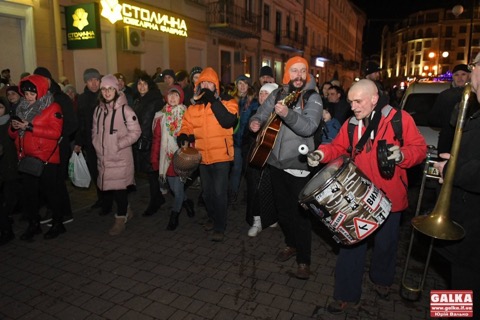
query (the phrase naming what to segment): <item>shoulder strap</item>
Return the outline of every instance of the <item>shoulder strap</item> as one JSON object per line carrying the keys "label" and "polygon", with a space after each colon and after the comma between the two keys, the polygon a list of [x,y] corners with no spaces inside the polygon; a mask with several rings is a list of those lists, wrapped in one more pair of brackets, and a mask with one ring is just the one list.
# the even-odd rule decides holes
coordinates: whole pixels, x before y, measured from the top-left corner
{"label": "shoulder strap", "polygon": [[396,112],[393,117],[391,122],[393,130],[394,130],[395,138],[395,139],[399,141],[401,147],[402,147],[404,142],[403,139],[402,117],[402,113],[401,110],[396,110]]}
{"label": "shoulder strap", "polygon": [[356,125],[349,120],[352,118],[350,118],[346,121],[348,121],[348,129],[349,147],[347,148],[347,152],[350,154],[353,150],[353,140],[354,130]]}
{"label": "shoulder strap", "polygon": [[305,92],[302,97],[303,102],[302,109],[305,106],[308,101],[310,97],[313,93],[317,93],[315,89],[310,89],[306,91]]}

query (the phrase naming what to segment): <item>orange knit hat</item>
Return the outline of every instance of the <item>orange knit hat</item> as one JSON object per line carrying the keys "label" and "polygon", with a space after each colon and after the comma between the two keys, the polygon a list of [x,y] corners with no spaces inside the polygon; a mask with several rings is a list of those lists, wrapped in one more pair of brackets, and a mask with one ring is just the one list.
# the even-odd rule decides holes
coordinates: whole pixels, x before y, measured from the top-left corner
{"label": "orange knit hat", "polygon": [[288,84],[291,79],[290,80],[289,70],[293,64],[300,63],[305,64],[305,65],[307,69],[307,76],[306,80],[307,84],[310,80],[309,67],[307,60],[300,56],[294,56],[287,61],[285,66],[285,70],[283,78],[283,84]]}

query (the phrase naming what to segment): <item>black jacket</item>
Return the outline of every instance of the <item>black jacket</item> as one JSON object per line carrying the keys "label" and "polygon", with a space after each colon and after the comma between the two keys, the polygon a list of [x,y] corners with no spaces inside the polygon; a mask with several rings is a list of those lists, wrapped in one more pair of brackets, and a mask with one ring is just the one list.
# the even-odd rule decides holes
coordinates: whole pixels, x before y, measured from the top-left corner
{"label": "black jacket", "polygon": [[94,150],[92,143],[92,136],[93,116],[95,108],[98,104],[98,100],[99,92],[93,92],[88,89],[88,87],[85,87],[84,92],[78,96],[78,118],[79,124],[77,132],[75,136],[75,144],[80,146],[85,149]]}
{"label": "black jacket", "polygon": [[150,152],[153,134],[152,129],[153,120],[156,112],[160,111],[165,105],[164,99],[160,91],[156,89],[150,89],[143,97],[139,96],[134,100],[133,109],[138,119],[142,132],[141,136],[137,142],[133,146],[135,166],[136,170],[142,172],[149,172],[153,171],[150,161]]}

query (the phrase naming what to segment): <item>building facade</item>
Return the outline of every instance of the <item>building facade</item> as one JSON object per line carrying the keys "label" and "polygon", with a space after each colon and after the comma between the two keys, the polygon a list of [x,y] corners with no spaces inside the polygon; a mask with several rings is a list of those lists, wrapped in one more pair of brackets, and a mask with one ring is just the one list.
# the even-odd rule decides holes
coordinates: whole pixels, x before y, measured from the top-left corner
{"label": "building facade", "polygon": [[403,20],[392,28],[385,27],[382,35],[381,58],[381,65],[388,78],[396,79],[437,77],[452,71],[454,66],[458,64],[466,64],[472,60],[480,50],[480,22],[479,11],[478,7],[457,11],[444,8],[418,12]]}
{"label": "building facade", "polygon": [[[362,35],[367,16],[347,0],[215,0],[136,1],[112,0],[99,1],[77,0],[0,0],[0,27],[5,37],[0,58],[0,69],[10,68],[13,82],[18,82],[21,72],[31,72],[38,66],[46,66],[57,80],[64,75],[80,91],[84,90],[83,71],[87,68],[95,68],[104,74],[119,72],[125,74],[128,80],[133,80],[135,72],[143,70],[152,75],[158,68],[190,71],[193,66],[210,66],[217,70],[223,83],[232,82],[239,74],[249,74],[253,80],[257,79],[260,68],[264,65],[272,66],[277,83],[281,81],[285,62],[294,55],[301,55],[311,63],[310,71],[319,83],[337,78],[346,89],[360,73]],[[91,42],[85,48],[81,44],[86,38]]]}

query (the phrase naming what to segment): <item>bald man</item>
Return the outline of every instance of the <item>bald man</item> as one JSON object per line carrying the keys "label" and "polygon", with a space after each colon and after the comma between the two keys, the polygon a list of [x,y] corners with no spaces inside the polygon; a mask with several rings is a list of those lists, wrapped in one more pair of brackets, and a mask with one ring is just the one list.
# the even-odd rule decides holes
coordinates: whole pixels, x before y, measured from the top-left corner
{"label": "bald man", "polygon": [[[425,140],[419,132],[411,116],[403,111],[396,110],[383,99],[379,99],[377,87],[372,80],[363,79],[353,85],[348,93],[348,100],[354,115],[344,123],[335,139],[330,144],[320,145],[318,149],[307,158],[311,166],[316,166],[320,163],[327,163],[343,155],[351,158],[355,164],[370,180],[376,187],[384,192],[391,202],[392,206],[390,213],[378,230],[373,233],[374,245],[370,267],[370,279],[379,298],[388,299],[395,272],[395,260],[397,249],[401,212],[408,207],[408,199],[407,194],[408,186],[406,169],[421,163],[425,159],[427,148]],[[328,305],[327,311],[333,314],[340,314],[351,308],[357,308],[360,302],[363,276],[367,249],[367,240],[351,246],[341,246],[337,260],[335,274],[334,301]],[[388,149],[388,159],[394,170],[381,170],[378,164],[377,155],[378,143],[383,140],[387,143]],[[403,146],[395,137],[395,133],[391,122],[396,112],[401,112]],[[353,127],[352,147],[350,146],[349,127]]]}

